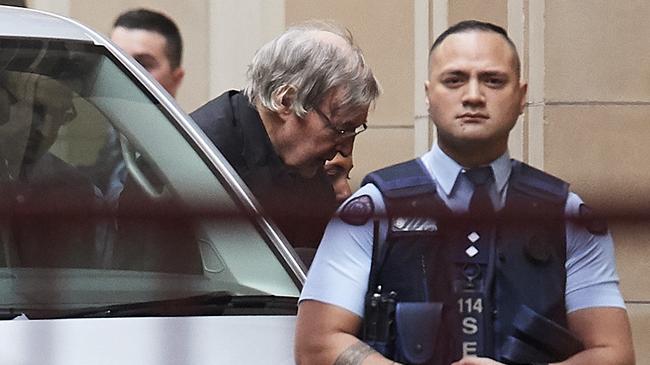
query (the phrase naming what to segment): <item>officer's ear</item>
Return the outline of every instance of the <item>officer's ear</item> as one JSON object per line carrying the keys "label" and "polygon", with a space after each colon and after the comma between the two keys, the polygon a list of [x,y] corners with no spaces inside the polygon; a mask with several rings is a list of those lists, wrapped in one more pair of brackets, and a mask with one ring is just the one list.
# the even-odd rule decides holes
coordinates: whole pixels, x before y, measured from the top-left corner
{"label": "officer's ear", "polygon": [[520,114],[524,114],[523,113],[527,104],[527,83],[523,81],[520,81],[519,85],[520,99]]}
{"label": "officer's ear", "polygon": [[274,92],[273,99],[274,106],[279,114],[287,115],[294,112],[292,108],[293,104],[294,104],[297,92],[296,88],[292,85],[283,85]]}
{"label": "officer's ear", "polygon": [[430,105],[429,98],[429,90],[430,84],[428,80],[427,79],[424,83],[425,99],[425,104],[428,109]]}

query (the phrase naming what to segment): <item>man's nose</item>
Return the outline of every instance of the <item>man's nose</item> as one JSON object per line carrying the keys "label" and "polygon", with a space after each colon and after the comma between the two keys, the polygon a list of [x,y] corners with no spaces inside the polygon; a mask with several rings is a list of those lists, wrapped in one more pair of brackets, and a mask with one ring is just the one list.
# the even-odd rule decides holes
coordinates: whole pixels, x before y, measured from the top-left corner
{"label": "man's nose", "polygon": [[347,138],[343,140],[337,144],[337,152],[338,152],[345,157],[349,156],[352,154],[354,141],[356,136],[352,136],[354,137]]}
{"label": "man's nose", "polygon": [[485,103],[485,99],[479,81],[474,79],[472,79],[467,83],[465,91],[463,95],[463,101],[462,99],[464,105],[481,105]]}

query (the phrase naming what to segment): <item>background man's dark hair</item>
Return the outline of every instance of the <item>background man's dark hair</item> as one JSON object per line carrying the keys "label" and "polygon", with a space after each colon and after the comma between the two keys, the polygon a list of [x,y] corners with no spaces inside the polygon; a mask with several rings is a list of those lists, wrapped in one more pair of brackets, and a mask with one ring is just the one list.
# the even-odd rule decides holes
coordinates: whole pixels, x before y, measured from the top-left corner
{"label": "background man's dark hair", "polygon": [[491,32],[499,34],[506,40],[513,50],[515,57],[515,66],[517,75],[520,75],[520,68],[521,68],[518,54],[514,42],[510,39],[506,30],[499,26],[491,23],[474,20],[464,20],[450,27],[441,34],[434,42],[429,51],[429,55],[433,54],[434,49],[438,47],[447,37],[453,34],[474,31]]}
{"label": "background man's dark hair", "polygon": [[121,14],[114,22],[113,27],[121,27],[129,29],[140,29],[155,32],[161,34],[166,40],[166,45],[165,52],[172,68],[174,69],[180,66],[182,55],[182,39],[178,28],[174,22],[168,17],[161,13],[145,9],[136,9]]}

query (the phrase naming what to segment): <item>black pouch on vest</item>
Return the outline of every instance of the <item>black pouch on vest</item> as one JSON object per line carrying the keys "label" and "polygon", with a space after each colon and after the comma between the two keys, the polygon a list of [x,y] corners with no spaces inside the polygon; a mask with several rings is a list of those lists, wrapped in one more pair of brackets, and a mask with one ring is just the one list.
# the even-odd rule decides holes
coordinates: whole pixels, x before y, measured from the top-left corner
{"label": "black pouch on vest", "polygon": [[396,306],[395,318],[396,332],[396,353],[395,360],[402,363],[415,364],[424,364],[431,360],[434,354],[435,345],[442,319],[443,303],[421,302],[398,302]]}
{"label": "black pouch on vest", "polygon": [[550,362],[555,362],[564,360],[584,349],[581,341],[565,328],[537,313],[527,306],[521,306],[517,314],[514,319],[515,335],[507,338],[502,348],[501,355],[503,359],[513,363]]}

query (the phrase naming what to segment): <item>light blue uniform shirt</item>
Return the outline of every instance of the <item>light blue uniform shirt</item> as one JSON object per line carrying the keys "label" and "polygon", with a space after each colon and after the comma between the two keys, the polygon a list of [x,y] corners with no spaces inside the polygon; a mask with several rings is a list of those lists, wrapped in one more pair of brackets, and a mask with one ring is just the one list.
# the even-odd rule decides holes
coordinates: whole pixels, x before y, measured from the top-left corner
{"label": "light blue uniform shirt", "polygon": [[[373,229],[372,219],[363,225],[353,226],[334,217],[327,227],[309,272],[300,300],[315,300],[344,308],[362,317],[372,255]],[[580,309],[592,307],[625,307],[618,285],[618,276],[616,272],[613,242],[610,234],[593,235],[586,228],[568,220],[566,226],[567,271],[566,300],[567,313]],[[438,195],[453,212],[467,211],[474,186],[463,174],[465,169],[435,146],[420,159],[435,182]],[[495,179],[490,188],[490,196],[496,210],[504,208],[511,168],[510,157],[507,153],[491,163]],[[373,200],[376,215],[385,217],[385,207],[382,195],[374,184],[367,184],[357,191],[350,199],[366,194]],[[576,216],[582,200],[575,194],[570,192],[564,209],[567,216]],[[389,221],[384,217],[380,222],[380,241],[385,240]]]}

